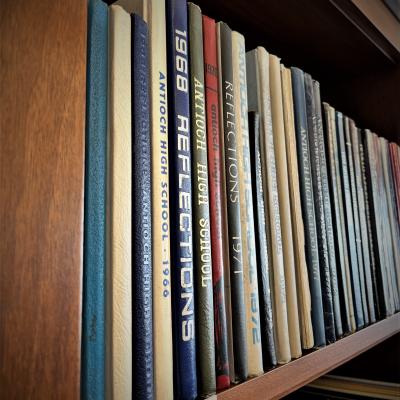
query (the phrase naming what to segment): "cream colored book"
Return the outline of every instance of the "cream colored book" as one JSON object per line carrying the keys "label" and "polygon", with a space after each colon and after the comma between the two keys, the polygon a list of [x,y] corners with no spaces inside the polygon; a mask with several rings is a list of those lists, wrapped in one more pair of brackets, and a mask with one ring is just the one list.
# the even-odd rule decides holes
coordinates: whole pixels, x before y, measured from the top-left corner
{"label": "cream colored book", "polygon": [[106,387],[107,398],[114,400],[123,400],[132,398],[132,276],[131,272],[132,264],[132,203],[131,199],[132,165],[131,147],[132,149],[131,93],[131,17],[122,7],[113,5],[109,10],[109,111],[108,158],[107,251],[107,271],[108,275],[107,300],[107,340],[106,366],[107,370]]}
{"label": "cream colored book", "polygon": [[155,399],[166,400],[173,399],[173,357],[172,334],[171,295],[170,268],[169,190],[168,129],[167,90],[166,32],[165,15],[165,2],[161,0],[118,0],[129,13],[137,13],[147,22],[149,31],[150,94],[152,142],[152,217],[153,253],[153,315],[154,393]]}
{"label": "cream colored book", "polygon": [[283,254],[285,274],[286,294],[290,347],[292,358],[297,358],[301,356],[301,343],[300,336],[299,315],[297,299],[296,280],[291,213],[288,176],[283,110],[282,93],[280,66],[280,59],[274,55],[269,54],[269,61],[270,65],[269,70],[272,123],[272,128],[274,139],[274,143],[276,166],[276,171],[281,225]]}
{"label": "cream colored book", "polygon": [[[221,162],[221,181],[222,189],[221,193],[222,215],[222,229],[223,235],[222,239],[223,245],[224,282],[225,307],[226,315],[227,331],[228,335],[227,339],[228,349],[229,371],[231,383],[236,381],[233,345],[232,309],[231,304],[230,268],[229,257],[228,221],[227,210],[226,185],[226,179],[225,162]],[[219,93],[222,93],[222,75],[220,65],[221,67],[221,41],[220,24],[216,23],[217,37],[217,42],[218,72],[218,77]],[[220,122],[220,136],[221,160],[225,160],[224,149],[224,128],[223,123]],[[221,95],[219,95],[219,121],[223,121],[223,99]]]}
{"label": "cream colored book", "polygon": [[311,314],[311,299],[308,274],[305,255],[305,248],[304,227],[302,215],[298,169],[296,138],[294,118],[291,73],[290,69],[286,68],[281,64],[282,92],[284,121],[284,125],[288,176],[288,182],[290,201],[290,208],[292,224],[293,244],[296,278],[301,342],[304,349],[311,349],[314,345],[314,341]]}
{"label": "cream colored book", "polygon": [[257,47],[256,52],[256,61],[257,65],[256,69],[258,85],[259,85],[258,98],[261,121],[260,125],[261,129],[261,144],[262,170],[265,177],[262,181],[266,183],[264,188],[266,217],[266,224],[269,228],[269,233],[268,238],[272,255],[272,274],[273,312],[275,320],[274,326],[276,342],[277,363],[281,364],[289,362],[291,357],[286,296],[286,290],[283,249],[281,227],[281,219],[279,203],[278,185],[277,181],[273,131],[271,113],[270,80],[270,69],[269,56],[266,50],[261,47]]}
{"label": "cream colored book", "polygon": [[248,120],[247,88],[246,75],[246,62],[245,41],[243,35],[237,32],[232,32],[232,47],[234,98],[236,122],[237,145],[240,150],[238,155],[241,221],[244,282],[246,317],[247,342],[248,350],[248,373],[251,378],[263,373],[263,368],[260,321],[257,269],[252,191]]}

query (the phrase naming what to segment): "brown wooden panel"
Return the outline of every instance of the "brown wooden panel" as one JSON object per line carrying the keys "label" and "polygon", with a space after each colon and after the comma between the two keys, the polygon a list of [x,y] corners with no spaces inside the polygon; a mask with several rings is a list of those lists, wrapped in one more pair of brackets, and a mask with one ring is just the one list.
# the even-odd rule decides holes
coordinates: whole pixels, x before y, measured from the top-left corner
{"label": "brown wooden panel", "polygon": [[283,397],[297,389],[321,376],[395,334],[400,332],[400,313],[397,314],[385,320],[379,322],[351,335],[340,340],[322,349],[313,351],[306,355],[285,365],[279,367],[259,377],[250,380],[222,392],[217,395],[217,400],[240,400],[244,399],[249,400],[265,400],[278,399]]}
{"label": "brown wooden panel", "polygon": [[83,0],[42,1],[1,0],[0,7],[0,259],[0,398],[5,399],[78,399],[80,390],[81,281],[82,268],[84,139],[85,94],[86,78],[86,37],[87,3]]}

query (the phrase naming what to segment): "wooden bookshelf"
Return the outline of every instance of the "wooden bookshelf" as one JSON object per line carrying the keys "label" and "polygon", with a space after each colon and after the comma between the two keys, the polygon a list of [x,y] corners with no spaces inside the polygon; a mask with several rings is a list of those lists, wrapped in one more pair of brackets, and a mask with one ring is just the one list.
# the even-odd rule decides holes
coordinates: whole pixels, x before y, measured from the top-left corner
{"label": "wooden bookshelf", "polygon": [[312,351],[298,359],[270,371],[261,376],[249,380],[220,393],[216,396],[218,400],[242,400],[240,399],[252,400],[261,399],[266,400],[279,399],[321,376],[325,374],[392,336],[400,331],[400,313],[399,313],[361,330],[321,349]]}

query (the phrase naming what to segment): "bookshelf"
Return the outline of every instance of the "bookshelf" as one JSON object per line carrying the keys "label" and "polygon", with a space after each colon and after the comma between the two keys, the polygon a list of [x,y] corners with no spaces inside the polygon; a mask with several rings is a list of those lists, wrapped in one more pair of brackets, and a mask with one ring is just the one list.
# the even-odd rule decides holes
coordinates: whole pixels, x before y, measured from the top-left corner
{"label": "bookshelf", "polygon": [[[0,246],[0,386],[3,397],[9,399],[80,399],[80,342],[83,229],[86,45],[87,2],[74,0],[30,2],[2,0],[0,10],[0,108],[0,224],[2,235]],[[384,12],[380,1],[364,1],[371,6],[358,8],[362,2],[354,0],[295,0],[247,1],[199,0],[199,4],[205,13],[219,20],[224,20],[245,35],[248,49],[260,44],[283,59],[286,65],[295,65],[309,72],[321,82],[322,98],[352,117],[362,127],[368,127],[389,139],[400,143],[400,120],[398,116],[398,89],[400,85],[400,62],[399,23],[392,14]],[[219,399],[249,399],[280,398],[400,331],[400,318],[398,314],[322,349],[312,352],[299,359],[217,395]]]}

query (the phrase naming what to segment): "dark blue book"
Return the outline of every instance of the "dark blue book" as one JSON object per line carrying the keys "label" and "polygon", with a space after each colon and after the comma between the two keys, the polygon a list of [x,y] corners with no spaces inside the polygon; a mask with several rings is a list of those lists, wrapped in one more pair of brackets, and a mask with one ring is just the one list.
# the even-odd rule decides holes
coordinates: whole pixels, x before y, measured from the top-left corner
{"label": "dark blue book", "polygon": [[97,400],[104,399],[105,372],[105,260],[106,179],[107,108],[108,45],[108,12],[107,5],[100,0],[90,0],[88,6],[88,47],[87,70],[87,88],[85,178],[84,259],[83,282],[82,363],[81,369],[82,377],[81,393],[83,398],[89,400]]}
{"label": "dark blue book", "polygon": [[322,296],[317,233],[312,176],[311,155],[309,146],[306,101],[304,76],[304,72],[297,68],[291,68],[292,76],[292,84],[294,107],[295,126],[299,176],[302,214],[304,219],[305,242],[307,269],[308,267],[311,299],[311,313],[315,347],[321,347],[326,345],[325,327]]}
{"label": "dark blue book", "polygon": [[149,77],[148,30],[147,25],[141,17],[135,14],[131,16],[132,26],[132,93],[133,153],[132,189],[133,223],[133,252],[132,256],[133,266],[132,274],[133,326],[133,392],[136,398],[153,400],[153,355],[152,292],[152,259],[151,168],[151,140],[149,94]]}
{"label": "dark blue book", "polygon": [[195,399],[197,395],[195,321],[195,306],[193,263],[192,175],[191,166],[191,150],[189,74],[189,62],[188,58],[189,50],[187,14],[187,4],[185,0],[168,0],[166,4],[167,20],[167,42],[169,122],[170,162],[171,231],[172,278],[173,322],[174,350],[174,390],[176,399]]}

